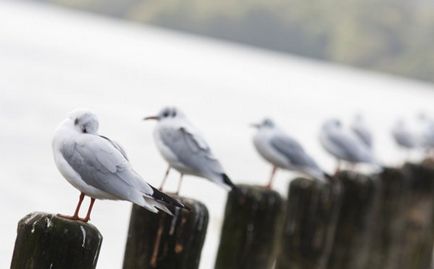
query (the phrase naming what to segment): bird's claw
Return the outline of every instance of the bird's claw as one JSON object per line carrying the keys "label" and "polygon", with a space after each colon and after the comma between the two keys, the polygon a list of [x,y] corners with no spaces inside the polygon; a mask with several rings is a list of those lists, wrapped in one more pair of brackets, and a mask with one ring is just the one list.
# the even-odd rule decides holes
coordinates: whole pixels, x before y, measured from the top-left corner
{"label": "bird's claw", "polygon": [[57,214],[57,216],[62,218],[74,221],[80,221],[86,223],[91,219],[89,218],[80,218],[80,217],[75,215],[73,216],[64,215],[60,214]]}

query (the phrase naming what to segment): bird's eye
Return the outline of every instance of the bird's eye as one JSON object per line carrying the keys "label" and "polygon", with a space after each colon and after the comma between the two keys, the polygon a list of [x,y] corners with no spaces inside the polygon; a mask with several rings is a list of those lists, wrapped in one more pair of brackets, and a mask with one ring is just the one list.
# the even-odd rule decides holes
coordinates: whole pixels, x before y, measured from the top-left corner
{"label": "bird's eye", "polygon": [[82,130],[83,133],[87,133],[87,131],[85,127],[83,127]]}
{"label": "bird's eye", "polygon": [[74,122],[74,125],[78,125],[79,121],[77,117]]}
{"label": "bird's eye", "polygon": [[178,112],[174,111],[173,110],[172,117],[176,117],[177,113]]}
{"label": "bird's eye", "polygon": [[168,117],[169,116],[169,112],[167,111],[166,110],[163,114],[163,117]]}

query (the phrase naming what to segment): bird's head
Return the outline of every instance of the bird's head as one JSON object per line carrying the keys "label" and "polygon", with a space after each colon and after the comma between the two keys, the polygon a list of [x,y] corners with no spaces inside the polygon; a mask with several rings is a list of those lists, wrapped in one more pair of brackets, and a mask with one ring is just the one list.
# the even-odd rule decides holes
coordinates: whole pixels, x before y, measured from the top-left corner
{"label": "bird's head", "polygon": [[405,120],[403,118],[400,118],[396,119],[396,120],[394,124],[394,127],[402,127],[406,125]]}
{"label": "bird's head", "polygon": [[90,111],[86,109],[78,109],[71,112],[68,117],[73,126],[74,129],[80,133],[83,133],[96,134],[98,130],[99,124],[98,120],[95,114]]}
{"label": "bird's head", "polygon": [[165,107],[155,116],[149,116],[144,118],[144,120],[154,120],[161,121],[169,119],[180,118],[184,116],[184,114],[176,108],[174,107]]}
{"label": "bird's head", "polygon": [[340,128],[342,127],[342,123],[339,119],[333,118],[331,119],[326,120],[324,124],[323,125],[324,128]]}
{"label": "bird's head", "polygon": [[427,121],[431,120],[431,118],[425,111],[421,111],[417,114],[416,118],[421,121]]}
{"label": "bird's head", "polygon": [[356,122],[360,122],[364,121],[364,119],[363,115],[359,112],[355,114],[354,117],[354,121]]}
{"label": "bird's head", "polygon": [[275,127],[276,126],[274,122],[270,119],[269,118],[265,118],[265,119],[258,123],[254,123],[250,126],[259,130],[262,129],[271,129]]}

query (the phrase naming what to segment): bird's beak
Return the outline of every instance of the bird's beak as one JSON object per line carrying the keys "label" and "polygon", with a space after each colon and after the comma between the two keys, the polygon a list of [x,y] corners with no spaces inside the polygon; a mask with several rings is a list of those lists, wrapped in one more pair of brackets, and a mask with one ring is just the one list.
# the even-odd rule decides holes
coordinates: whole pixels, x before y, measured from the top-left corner
{"label": "bird's beak", "polygon": [[143,118],[143,120],[159,120],[159,117],[157,116],[150,116]]}
{"label": "bird's beak", "polygon": [[258,129],[260,126],[260,124],[254,123],[253,123],[249,125],[250,127]]}

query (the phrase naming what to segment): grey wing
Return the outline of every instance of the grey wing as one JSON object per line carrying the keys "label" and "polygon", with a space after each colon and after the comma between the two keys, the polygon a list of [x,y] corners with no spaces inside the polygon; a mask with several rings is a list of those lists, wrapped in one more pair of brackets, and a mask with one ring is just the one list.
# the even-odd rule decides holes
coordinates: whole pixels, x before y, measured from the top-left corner
{"label": "grey wing", "polygon": [[427,129],[425,130],[424,131],[422,137],[423,142],[427,147],[432,148],[434,145],[434,124],[433,122],[429,122],[425,128]]}
{"label": "grey wing", "polygon": [[299,143],[290,137],[281,135],[280,136],[276,136],[272,138],[270,142],[274,149],[275,149],[286,157],[291,164],[295,166],[316,169],[320,169],[316,162],[307,154]]}
{"label": "grey wing", "polygon": [[359,140],[339,132],[334,132],[328,135],[329,139],[332,144],[334,149],[339,156],[341,156],[347,160],[355,162],[372,161],[368,153],[362,150]]}
{"label": "grey wing", "polygon": [[406,132],[394,131],[393,134],[393,136],[398,145],[408,148],[414,148],[416,145],[415,139],[408,133]]}
{"label": "grey wing", "polygon": [[127,155],[126,152],[120,144],[115,141],[112,140],[107,137],[106,137],[102,135],[98,135],[101,137],[105,139],[113,145],[113,147],[115,147],[123,156],[126,160],[130,160],[129,159]]}
{"label": "grey wing", "polygon": [[367,129],[363,126],[353,126],[352,129],[358,136],[368,147],[372,147],[372,136],[368,129]]}
{"label": "grey wing", "polygon": [[127,200],[141,204],[143,195],[152,195],[153,191],[151,187],[145,182],[141,178],[130,166],[127,160],[119,150],[114,147],[106,140],[95,135],[93,138],[78,142],[73,143],[68,146],[62,147],[61,152],[63,156],[70,166],[80,175],[81,179],[89,185],[101,190],[121,199]]}
{"label": "grey wing", "polygon": [[218,160],[214,157],[208,144],[199,136],[190,132],[185,127],[179,127],[181,128],[163,130],[160,134],[162,140],[165,145],[170,148],[170,149],[180,162],[194,171],[205,173],[215,173],[219,174],[224,173],[223,169]]}

